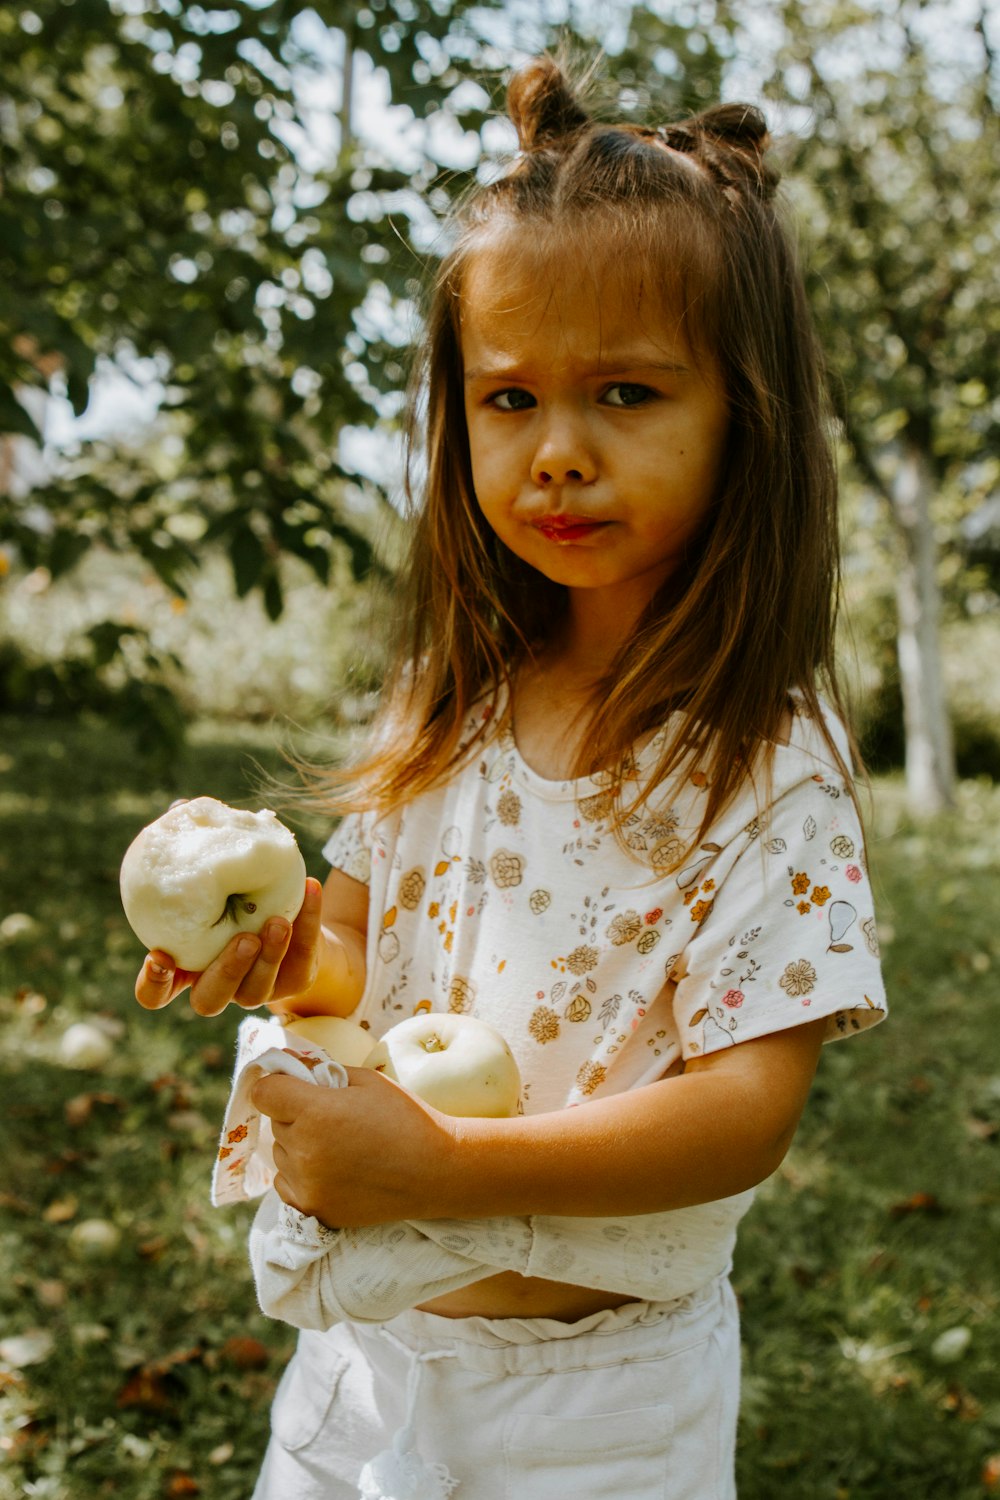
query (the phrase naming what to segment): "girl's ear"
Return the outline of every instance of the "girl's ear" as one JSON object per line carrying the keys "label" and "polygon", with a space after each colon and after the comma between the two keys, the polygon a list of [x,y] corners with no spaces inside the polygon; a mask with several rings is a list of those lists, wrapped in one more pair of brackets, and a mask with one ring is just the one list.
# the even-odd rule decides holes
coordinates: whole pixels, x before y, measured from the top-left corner
{"label": "girl's ear", "polygon": [[524,152],[565,140],[578,132],[589,123],[589,117],[577,98],[564,71],[556,61],[549,57],[538,57],[516,72],[508,85],[507,104],[509,116],[517,131],[519,148]]}

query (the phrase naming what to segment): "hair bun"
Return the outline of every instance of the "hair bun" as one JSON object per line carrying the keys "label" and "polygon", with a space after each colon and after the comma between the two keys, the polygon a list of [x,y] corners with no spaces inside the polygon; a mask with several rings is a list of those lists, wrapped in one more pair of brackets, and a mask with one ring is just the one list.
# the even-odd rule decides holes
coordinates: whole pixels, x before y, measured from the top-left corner
{"label": "hair bun", "polygon": [[533,60],[517,71],[510,80],[507,93],[508,114],[517,131],[519,147],[524,151],[538,149],[574,135],[589,123],[589,117],[579,101],[562,67],[551,57],[541,57]]}
{"label": "hair bun", "polygon": [[725,186],[738,190],[751,186],[766,200],[775,192],[781,174],[765,156],[771,143],[766,119],[759,109],[747,103],[731,103],[714,106],[689,119],[665,127],[661,133],[669,145],[697,157]]}

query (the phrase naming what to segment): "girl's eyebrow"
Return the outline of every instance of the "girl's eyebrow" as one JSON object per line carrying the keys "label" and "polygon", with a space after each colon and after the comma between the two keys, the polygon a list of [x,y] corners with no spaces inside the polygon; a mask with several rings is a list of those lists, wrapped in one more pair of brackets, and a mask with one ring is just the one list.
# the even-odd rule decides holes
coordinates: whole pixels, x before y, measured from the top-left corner
{"label": "girl's eyebrow", "polygon": [[[623,351],[621,355],[604,356],[593,368],[599,374],[617,370],[642,371],[652,371],[682,375],[690,373],[690,366],[676,360],[652,360],[636,355],[634,351]],[[467,384],[481,379],[518,381],[528,378],[520,367],[480,366],[469,367],[465,372],[464,379]]]}

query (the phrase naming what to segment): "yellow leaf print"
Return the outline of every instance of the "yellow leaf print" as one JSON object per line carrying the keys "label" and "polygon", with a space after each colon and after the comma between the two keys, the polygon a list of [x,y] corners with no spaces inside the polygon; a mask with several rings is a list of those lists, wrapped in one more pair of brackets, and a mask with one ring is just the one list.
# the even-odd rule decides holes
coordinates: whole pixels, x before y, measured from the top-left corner
{"label": "yellow leaf print", "polygon": [[383,928],[388,929],[393,926],[397,918],[398,910],[396,906],[392,906],[385,914],[383,920]]}
{"label": "yellow leaf print", "polygon": [[450,863],[449,859],[438,862],[435,866],[434,871],[434,876],[441,876],[448,870]]}

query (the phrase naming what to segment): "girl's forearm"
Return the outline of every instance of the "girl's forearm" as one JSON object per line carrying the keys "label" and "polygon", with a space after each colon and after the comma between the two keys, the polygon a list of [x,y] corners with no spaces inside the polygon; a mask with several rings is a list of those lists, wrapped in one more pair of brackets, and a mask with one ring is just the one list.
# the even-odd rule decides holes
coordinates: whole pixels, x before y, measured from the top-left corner
{"label": "girl's forearm", "polygon": [[734,1195],[760,1182],[777,1168],[791,1142],[816,1064],[822,1034],[814,1024],[741,1045],[704,1062],[700,1068],[637,1090],[561,1111],[512,1119],[455,1121],[454,1146],[433,1187],[440,1196],[430,1217],[470,1217],[538,1214],[609,1217],[667,1211]]}

